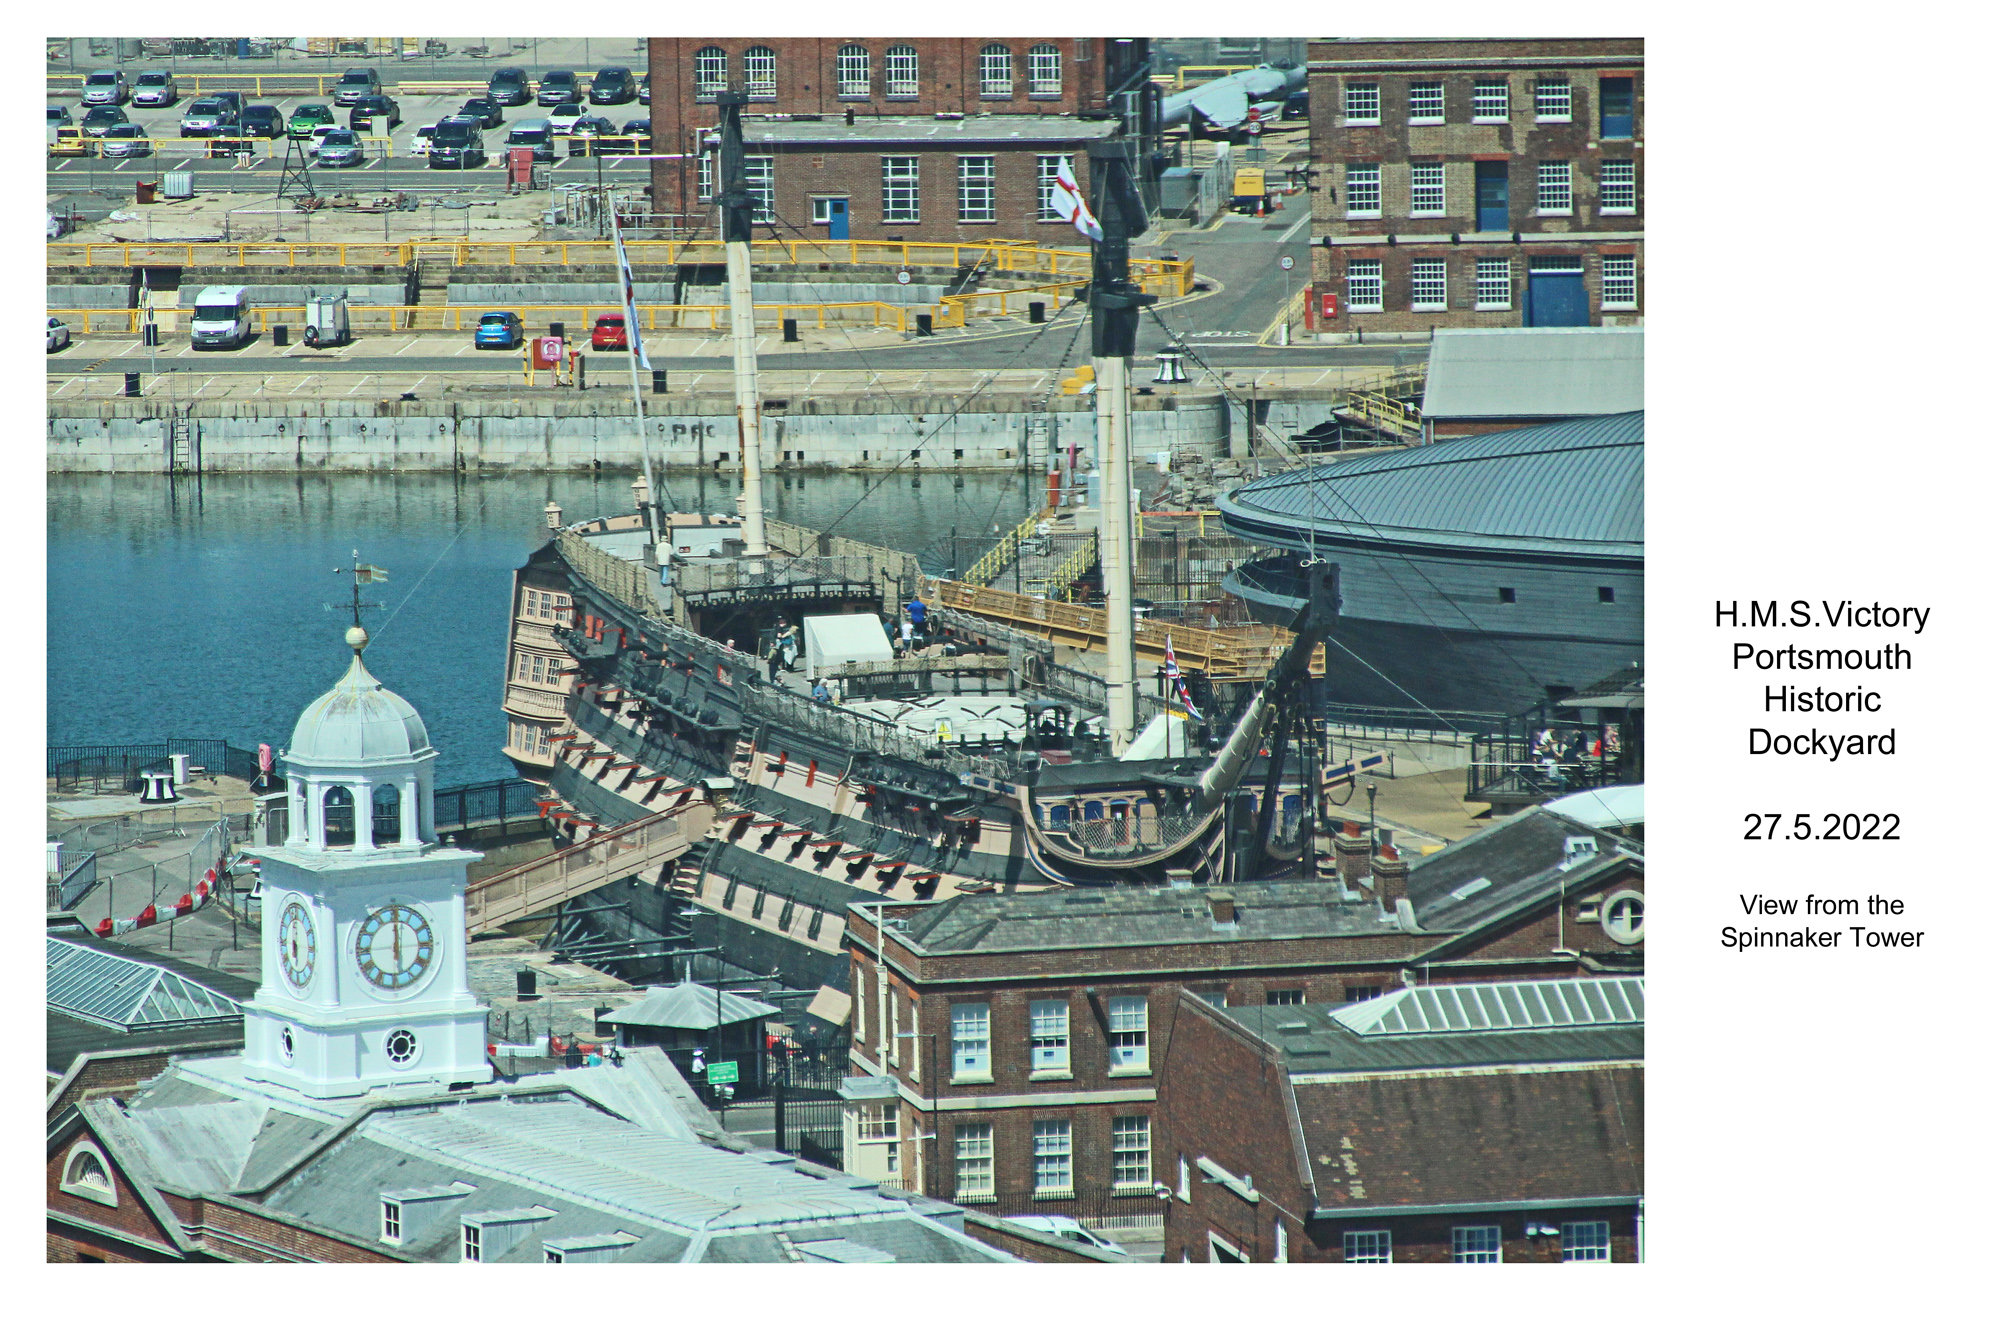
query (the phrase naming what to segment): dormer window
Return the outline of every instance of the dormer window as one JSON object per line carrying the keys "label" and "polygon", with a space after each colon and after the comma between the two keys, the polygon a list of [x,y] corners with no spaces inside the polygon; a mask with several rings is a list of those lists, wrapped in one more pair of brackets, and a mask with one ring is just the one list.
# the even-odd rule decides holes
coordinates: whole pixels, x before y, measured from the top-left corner
{"label": "dormer window", "polygon": [[392,1244],[400,1244],[402,1237],[402,1207],[400,1203],[384,1199],[381,1203],[381,1239]]}
{"label": "dormer window", "polygon": [[481,1263],[481,1228],[474,1224],[464,1224],[462,1228],[462,1260],[466,1262]]}

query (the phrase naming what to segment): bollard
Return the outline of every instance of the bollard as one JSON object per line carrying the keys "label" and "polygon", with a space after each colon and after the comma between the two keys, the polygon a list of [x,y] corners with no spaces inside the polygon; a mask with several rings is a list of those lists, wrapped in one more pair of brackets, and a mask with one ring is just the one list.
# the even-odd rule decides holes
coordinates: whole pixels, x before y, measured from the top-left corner
{"label": "bollard", "polygon": [[289,326],[280,324],[272,326],[272,339],[274,347],[280,347],[287,346],[289,342]]}
{"label": "bollard", "polygon": [[652,391],[656,394],[663,394],[668,392],[667,373],[664,369],[653,369],[652,374]]}
{"label": "bollard", "polygon": [[930,313],[917,313],[916,318],[916,330],[917,336],[932,336],[932,317]]}
{"label": "bollard", "polygon": [[795,343],[799,341],[798,323],[796,318],[784,318],[782,322],[782,340],[787,343]]}
{"label": "bollard", "polygon": [[577,390],[582,391],[586,388],[585,377],[586,355],[578,354],[574,359],[575,379],[575,386]]}
{"label": "bollard", "polygon": [[142,396],[140,372],[127,372],[124,376],[124,396],[136,398]]}
{"label": "bollard", "polygon": [[157,324],[149,321],[142,328],[142,346],[155,347],[161,345],[160,329]]}
{"label": "bollard", "polygon": [[1031,324],[1040,324],[1045,322],[1046,303],[1038,301],[1028,303],[1028,319]]}
{"label": "bollard", "polygon": [[565,336],[565,326],[563,322],[559,321],[553,321],[548,326],[548,336],[556,338],[561,338]]}

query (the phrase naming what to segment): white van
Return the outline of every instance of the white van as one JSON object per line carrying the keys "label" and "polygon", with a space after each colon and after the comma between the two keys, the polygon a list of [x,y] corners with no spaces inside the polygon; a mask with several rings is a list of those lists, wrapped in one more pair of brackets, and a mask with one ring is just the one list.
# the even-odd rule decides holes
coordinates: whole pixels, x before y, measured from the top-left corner
{"label": "white van", "polygon": [[209,286],[197,295],[191,327],[191,341],[194,348],[239,347],[251,337],[251,308],[246,288],[239,286]]}

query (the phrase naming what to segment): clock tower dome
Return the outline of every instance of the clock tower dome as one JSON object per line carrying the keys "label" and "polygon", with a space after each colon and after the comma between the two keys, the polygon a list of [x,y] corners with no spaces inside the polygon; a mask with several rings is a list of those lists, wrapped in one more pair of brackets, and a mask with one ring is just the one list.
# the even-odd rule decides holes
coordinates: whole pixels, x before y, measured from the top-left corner
{"label": "clock tower dome", "polygon": [[311,1097],[350,1096],[403,1085],[482,1083],[493,1077],[486,1053],[486,1009],[467,987],[464,890],[474,853],[438,844],[433,827],[433,766],[436,754],[417,710],[374,678],[361,659],[369,637],[358,625],[346,632],[354,658],[341,681],[303,710],[283,757],[289,790],[287,839],[282,846],[261,849],[263,891],[262,984],[245,1006],[245,1072],[249,1078],[282,1085]]}

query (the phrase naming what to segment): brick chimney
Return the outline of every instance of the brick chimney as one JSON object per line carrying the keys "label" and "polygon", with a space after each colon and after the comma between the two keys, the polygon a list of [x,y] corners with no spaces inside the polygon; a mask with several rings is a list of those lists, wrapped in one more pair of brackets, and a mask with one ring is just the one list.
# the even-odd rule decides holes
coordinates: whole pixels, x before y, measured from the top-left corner
{"label": "brick chimney", "polygon": [[1219,925],[1233,924],[1236,919],[1236,907],[1233,892],[1218,890],[1207,892],[1206,899],[1213,922]]}
{"label": "brick chimney", "polygon": [[1401,859],[1391,841],[1384,837],[1381,847],[1369,861],[1369,867],[1374,879],[1375,896],[1383,903],[1390,904],[1399,898],[1406,898],[1408,894],[1409,865]]}
{"label": "brick chimney", "polygon": [[1340,874],[1347,887],[1358,892],[1365,891],[1361,881],[1369,873],[1370,841],[1357,821],[1345,821],[1334,837],[1335,854]]}

